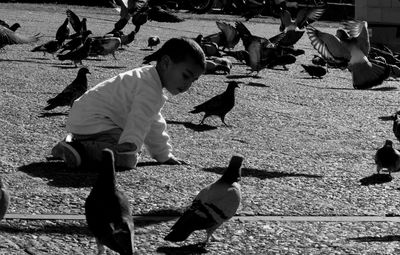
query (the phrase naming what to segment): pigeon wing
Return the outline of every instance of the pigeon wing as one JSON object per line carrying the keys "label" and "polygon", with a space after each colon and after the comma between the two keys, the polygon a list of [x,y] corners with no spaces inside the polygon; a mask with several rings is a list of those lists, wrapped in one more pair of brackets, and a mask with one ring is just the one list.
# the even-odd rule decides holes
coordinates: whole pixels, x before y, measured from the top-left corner
{"label": "pigeon wing", "polygon": [[293,23],[290,12],[287,10],[283,10],[280,15],[281,26],[280,27],[280,31],[283,31]]}
{"label": "pigeon wing", "polygon": [[194,107],[194,111],[199,112],[212,112],[221,108],[221,103],[223,100],[223,94],[219,94],[221,95],[214,96],[214,97],[199,105]]}
{"label": "pigeon wing", "polygon": [[68,9],[67,9],[66,13],[70,23],[72,27],[76,33],[80,33],[81,32],[81,28],[82,26],[81,22],[79,18],[72,10]]}
{"label": "pigeon wing", "polygon": [[325,12],[326,8],[303,8],[298,11],[295,22],[298,28],[301,29],[315,21],[320,19],[321,17]]}
{"label": "pigeon wing", "polygon": [[236,28],[229,24],[224,22],[216,21],[217,27],[224,33],[226,40],[228,49],[229,48],[234,48],[239,41],[240,40],[239,33],[236,29]]}
{"label": "pigeon wing", "polygon": [[357,46],[363,51],[364,55],[368,56],[370,49],[370,45],[368,29],[368,25],[366,21],[348,21],[344,23],[343,22],[344,27],[348,32],[351,37],[356,38],[357,38]]}
{"label": "pigeon wing", "polygon": [[312,46],[326,59],[328,59],[334,62],[340,62],[349,61],[351,58],[350,52],[337,37],[328,33],[322,32],[313,27],[309,26],[307,28],[307,33],[311,42]]}
{"label": "pigeon wing", "polygon": [[33,36],[27,36],[14,32],[7,28],[2,26],[0,26],[0,45],[10,44],[23,44],[37,42],[41,36],[40,34],[37,34]]}

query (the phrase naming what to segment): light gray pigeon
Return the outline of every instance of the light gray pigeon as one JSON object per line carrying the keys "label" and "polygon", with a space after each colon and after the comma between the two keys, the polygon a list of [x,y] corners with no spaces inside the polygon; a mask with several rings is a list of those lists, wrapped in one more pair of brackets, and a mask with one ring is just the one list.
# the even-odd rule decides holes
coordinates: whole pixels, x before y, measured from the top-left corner
{"label": "light gray pigeon", "polygon": [[206,245],[215,230],[225,222],[235,215],[241,201],[241,194],[239,181],[241,177],[241,168],[244,158],[241,156],[233,156],[230,161],[229,165],[222,177],[220,179],[206,187],[199,192],[192,204],[183,214],[173,226],[170,233],[163,239],[174,242],[185,241],[193,231],[200,230],[206,230],[207,236],[205,242]]}

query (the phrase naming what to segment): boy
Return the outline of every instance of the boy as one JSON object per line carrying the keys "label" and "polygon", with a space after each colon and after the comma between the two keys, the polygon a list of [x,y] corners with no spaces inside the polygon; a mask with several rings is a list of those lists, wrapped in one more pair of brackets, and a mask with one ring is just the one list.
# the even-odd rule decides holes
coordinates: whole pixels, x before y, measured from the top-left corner
{"label": "boy", "polygon": [[75,101],[70,111],[65,128],[70,133],[65,140],[58,143],[52,150],[52,156],[63,159],[70,168],[78,168],[83,162],[100,162],[102,149],[109,148],[114,150],[116,166],[121,169],[131,169],[136,167],[138,154],[144,144],[152,157],[162,164],[183,164],[172,153],[172,148],[169,142],[169,137],[165,130],[166,122],[161,114],[161,110],[167,98],[163,93],[163,88],[173,95],[186,92],[205,70],[205,55],[199,45],[193,40],[186,38],[171,38],[159,50],[156,66],[145,66],[122,73],[95,86]]}

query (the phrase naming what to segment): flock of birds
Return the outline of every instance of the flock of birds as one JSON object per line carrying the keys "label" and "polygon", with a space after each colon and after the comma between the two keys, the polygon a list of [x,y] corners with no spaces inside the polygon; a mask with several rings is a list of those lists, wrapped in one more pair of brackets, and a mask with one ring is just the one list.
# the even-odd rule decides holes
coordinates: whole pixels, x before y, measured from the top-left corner
{"label": "flock of birds", "polygon": [[[297,56],[304,54],[304,50],[295,48],[295,44],[301,39],[304,33],[308,34],[311,44],[319,54],[314,56],[310,63],[301,65],[312,78],[323,78],[327,73],[329,68],[348,68],[352,75],[353,85],[355,89],[365,89],[379,85],[389,77],[399,77],[400,55],[381,45],[371,46],[369,40],[367,21],[346,21],[335,35],[318,30],[311,24],[319,19],[326,10],[326,6],[300,8],[294,20],[288,10],[282,8],[280,31],[277,35],[267,38],[254,35],[242,22],[238,21],[233,25],[219,21],[215,22],[220,32],[208,35],[200,35],[193,39],[201,46],[207,57],[206,74],[230,74],[233,59],[249,67],[249,74],[257,73],[266,68],[282,67],[286,71],[288,65],[295,64]],[[179,22],[183,21],[163,6],[150,6],[147,0],[115,0],[114,5],[121,15],[111,31],[102,36],[92,36],[92,32],[87,29],[86,18],[81,19],[71,10],[66,11],[67,16],[57,31],[54,39],[32,48],[32,52],[55,53],[60,61],[69,60],[76,65],[91,56],[115,55],[117,49],[132,42],[142,26],[149,20],[155,20],[161,22]],[[85,202],[85,213],[88,226],[95,237],[101,255],[107,247],[121,254],[134,254],[134,225],[128,200],[122,192],[116,188],[114,157],[112,150],[105,149],[103,153],[103,159],[96,182]],[[199,192],[192,204],[174,224],[165,240],[176,242],[186,240],[193,231],[205,229],[207,233],[205,244],[212,238],[213,232],[224,222],[230,219],[237,211],[241,198],[239,181],[241,176],[241,168],[244,158],[238,155],[232,157],[228,166],[222,177]],[[225,115],[235,106],[235,89],[240,85],[239,81],[229,81],[225,91],[194,107],[190,113],[194,114],[204,112],[200,125],[210,116],[218,116],[226,126]],[[81,67],[78,71],[76,78],[58,95],[48,100],[44,110],[51,110],[60,106],[69,106],[88,89],[88,81],[86,75],[90,73],[88,67]],[[40,33],[29,37],[16,32],[20,24],[8,25],[5,21],[0,21],[0,49],[7,45],[37,42],[41,37]],[[400,152],[393,148],[393,143],[388,140],[376,153],[377,172],[386,167],[390,173],[400,168]],[[3,218],[9,205],[9,195],[0,181],[0,220]],[[393,132],[400,138],[400,111],[394,115]],[[158,59],[159,50],[143,58],[143,64],[147,64]],[[135,27],[130,33],[125,35],[122,31],[130,19]],[[150,48],[156,47],[160,42],[160,38],[152,37],[147,41]],[[241,40],[245,49],[234,50]]]}

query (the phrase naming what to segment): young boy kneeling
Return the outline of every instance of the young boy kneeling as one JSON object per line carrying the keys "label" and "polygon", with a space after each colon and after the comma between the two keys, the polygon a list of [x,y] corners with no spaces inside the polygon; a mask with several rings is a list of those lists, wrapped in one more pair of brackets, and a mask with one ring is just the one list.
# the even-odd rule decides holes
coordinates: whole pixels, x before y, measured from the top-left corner
{"label": "young boy kneeling", "polygon": [[160,111],[167,99],[163,92],[163,87],[174,96],[187,91],[205,70],[205,54],[195,41],[185,38],[171,38],[159,49],[160,53],[155,66],[145,66],[122,73],[95,86],[75,101],[70,111],[65,130],[70,133],[65,140],[58,143],[52,150],[53,156],[64,160],[69,168],[78,168],[83,162],[100,162],[101,152],[105,147],[114,150],[116,161],[116,167],[123,169],[135,168],[138,160],[138,153],[144,144],[152,157],[162,164],[182,164],[173,154],[166,128],[166,123]]}

